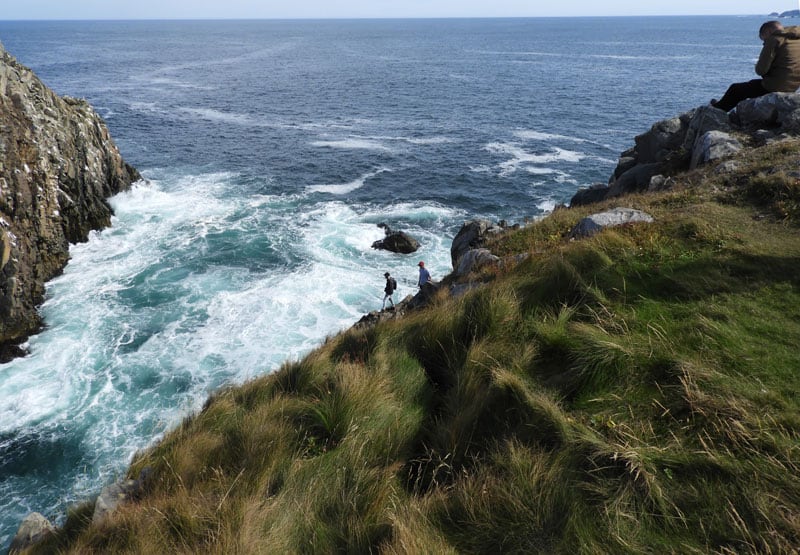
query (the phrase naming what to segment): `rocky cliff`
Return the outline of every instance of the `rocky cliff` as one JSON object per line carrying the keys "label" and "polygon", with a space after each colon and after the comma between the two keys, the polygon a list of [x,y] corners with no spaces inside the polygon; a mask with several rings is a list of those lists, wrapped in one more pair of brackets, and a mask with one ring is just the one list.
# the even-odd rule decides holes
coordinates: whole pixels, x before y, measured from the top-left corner
{"label": "rocky cliff", "polygon": [[127,188],[140,177],[136,170],[124,162],[103,121],[85,101],[57,95],[40,81],[31,70],[18,63],[0,44],[0,360],[6,360],[21,351],[16,346],[42,325],[36,307],[42,302],[45,282],[58,274],[68,261],[68,244],[87,240],[89,231],[109,225],[112,212],[106,198]]}

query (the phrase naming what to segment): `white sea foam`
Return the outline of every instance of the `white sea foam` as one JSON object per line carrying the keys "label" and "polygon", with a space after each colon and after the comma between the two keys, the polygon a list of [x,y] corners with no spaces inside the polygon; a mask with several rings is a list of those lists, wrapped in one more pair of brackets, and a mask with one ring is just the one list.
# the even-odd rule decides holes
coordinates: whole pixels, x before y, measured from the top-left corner
{"label": "white sea foam", "polygon": [[201,85],[173,78],[154,75],[145,75],[141,76],[135,76],[131,79],[141,81],[153,87],[163,87],[174,88],[191,89],[205,91],[215,90],[213,89],[215,88],[207,85]]}
{"label": "white sea foam", "polygon": [[383,142],[373,139],[358,137],[347,137],[347,138],[328,140],[318,140],[310,143],[312,146],[326,148],[350,149],[363,150],[371,150],[389,152],[394,150]]}
{"label": "white sea foam", "polygon": [[536,204],[537,208],[546,214],[551,212],[555,209],[556,205],[556,201],[552,199],[546,199]]}
{"label": "white sea foam", "polygon": [[[449,235],[444,227],[457,213],[437,204],[398,204],[385,209],[361,210],[340,202],[322,202],[297,210],[304,196],[244,196],[231,194],[237,174],[222,173],[190,176],[162,176],[111,199],[116,214],[112,227],[71,248],[72,259],[63,274],[48,284],[48,299],[42,309],[49,328],[30,340],[31,355],[2,366],[0,385],[0,434],[51,429],[69,421],[93,452],[84,472],[74,478],[74,497],[83,497],[116,474],[130,457],[203,403],[210,390],[273,370],[286,360],[300,357],[327,336],[352,324],[361,314],[380,307],[383,271],[391,271],[401,284],[397,299],[413,292],[417,259],[424,259],[437,279],[449,271]],[[275,265],[256,272],[215,253],[213,247],[229,234],[231,244],[244,248],[255,240],[269,239],[298,262]],[[424,244],[412,258],[370,248],[385,233],[376,224],[383,221],[398,222]]]}
{"label": "white sea foam", "polygon": [[155,102],[143,102],[138,101],[129,103],[129,107],[133,110],[138,112],[149,113],[161,113],[163,110],[159,108]]}
{"label": "white sea foam", "polygon": [[367,180],[380,174],[385,172],[392,171],[388,168],[382,168],[375,171],[367,173],[352,181],[347,183],[337,184],[313,185],[306,188],[306,192],[319,192],[339,195],[342,194],[346,194],[363,187]]}
{"label": "white sea foam", "polygon": [[[539,165],[562,162],[571,163],[576,163],[585,158],[585,154],[556,147],[545,153],[541,154],[528,152],[519,145],[514,143],[506,143],[494,142],[486,145],[485,149],[493,154],[510,156],[509,160],[498,164],[501,176],[508,176],[521,169],[529,171]],[[535,168],[532,173],[536,172]]]}
{"label": "white sea foam", "polygon": [[603,54],[589,54],[585,56],[590,58],[605,59],[631,61],[631,60],[652,61],[665,61],[669,60],[673,61],[682,60],[688,60],[694,58],[694,56],[649,56],[625,55]]}
{"label": "white sea foam", "polygon": [[451,143],[457,142],[456,140],[450,137],[442,136],[418,137],[394,136],[369,136],[371,137],[364,137],[369,140],[406,142],[410,144],[421,145],[431,145]]}
{"label": "white sea foam", "polygon": [[584,143],[588,142],[587,140],[582,138],[558,134],[541,132],[530,130],[517,130],[513,132],[514,136],[523,140],[540,141],[545,141],[543,142],[559,140],[568,141],[579,143]]}
{"label": "white sea foam", "polygon": [[202,119],[214,122],[219,122],[251,127],[267,127],[272,124],[260,118],[249,115],[222,111],[208,108],[198,108],[180,107],[177,111]]}

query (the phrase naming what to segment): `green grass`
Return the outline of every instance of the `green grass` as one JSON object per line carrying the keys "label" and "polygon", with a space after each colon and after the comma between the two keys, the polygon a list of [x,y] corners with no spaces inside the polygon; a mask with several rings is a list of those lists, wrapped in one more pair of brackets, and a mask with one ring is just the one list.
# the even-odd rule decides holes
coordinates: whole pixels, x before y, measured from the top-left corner
{"label": "green grass", "polygon": [[91,526],[84,511],[74,511],[61,534],[39,552],[94,553],[746,553],[789,553],[800,549],[800,242],[794,205],[799,188],[782,166],[793,164],[798,151],[795,143],[776,145],[747,154],[738,174],[716,175],[711,169],[679,176],[676,190],[606,202],[646,209],[658,223],[617,228],[582,241],[567,240],[568,229],[593,207],[557,211],[549,218],[507,236],[491,248],[502,256],[527,253],[527,259],[506,270],[480,276],[489,284],[458,299],[437,298],[434,307],[366,330],[349,330],[332,339],[301,361],[285,365],[278,373],[217,393],[204,409],[134,461],[129,475],[153,468],[143,495],[98,526]]}

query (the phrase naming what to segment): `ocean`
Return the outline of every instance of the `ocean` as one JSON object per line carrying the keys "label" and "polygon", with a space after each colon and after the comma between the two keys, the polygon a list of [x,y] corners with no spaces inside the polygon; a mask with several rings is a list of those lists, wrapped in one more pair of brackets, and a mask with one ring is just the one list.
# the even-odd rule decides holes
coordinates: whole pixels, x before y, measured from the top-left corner
{"label": "ocean", "polygon": [[[384,271],[398,277],[400,298],[413,293],[417,261],[424,260],[436,280],[450,271],[449,244],[464,221],[476,217],[523,223],[543,216],[582,186],[607,181],[620,153],[653,124],[719,97],[730,82],[750,79],[760,46],[756,32],[764,17],[702,17],[379,20],[0,22],[0,42],[59,94],[86,98],[104,118],[125,159],[147,178],[113,200],[113,226],[72,247],[67,271],[49,284],[42,311],[47,327],[29,340],[29,355],[0,366],[0,548],[8,545],[21,519],[33,510],[62,523],[67,508],[122,476],[131,458],[200,407],[213,390],[276,370],[284,361],[295,360],[381,304]],[[398,255],[370,248],[384,234],[378,223],[412,234],[423,245],[415,255]]]}

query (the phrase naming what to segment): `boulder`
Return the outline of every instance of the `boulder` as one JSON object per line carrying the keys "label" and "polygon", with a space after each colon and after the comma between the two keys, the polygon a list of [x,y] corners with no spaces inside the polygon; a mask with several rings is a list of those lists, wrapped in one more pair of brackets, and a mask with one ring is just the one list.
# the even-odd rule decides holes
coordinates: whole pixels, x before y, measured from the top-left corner
{"label": "boulder", "polygon": [[407,308],[411,310],[423,307],[428,305],[433,297],[440,290],[440,283],[432,281],[429,281],[421,286],[420,289],[409,301],[406,306]]}
{"label": "boulder", "polygon": [[694,169],[700,165],[732,155],[739,151],[743,148],[742,144],[735,138],[728,133],[720,131],[708,131],[698,138],[693,147],[690,164],[690,169]]}
{"label": "boulder", "polygon": [[139,483],[135,480],[127,480],[112,484],[103,488],[95,503],[92,521],[93,524],[97,524],[103,520],[105,516],[116,510],[118,506],[128,500],[131,495],[139,489]]}
{"label": "boulder", "polygon": [[634,151],[630,151],[629,155],[624,154],[619,157],[618,162],[613,174],[614,178],[617,178],[630,169],[637,165],[638,161],[633,155]]}
{"label": "boulder", "polygon": [[572,197],[569,204],[571,207],[591,204],[600,202],[606,198],[609,192],[609,186],[601,183],[595,183],[590,186],[579,189]]}
{"label": "boulder", "polygon": [[608,197],[614,197],[629,193],[645,190],[648,186],[652,177],[662,171],[662,165],[659,163],[638,164],[624,173],[609,186]]}
{"label": "boulder", "polygon": [[500,257],[493,255],[488,249],[481,248],[477,249],[471,249],[459,258],[458,265],[453,273],[456,278],[469,275],[471,273],[487,266],[497,266],[500,262]]}
{"label": "boulder", "polygon": [[608,211],[591,215],[579,221],[569,234],[570,238],[579,238],[591,236],[606,228],[634,223],[643,222],[649,223],[654,221],[653,217],[642,211],[629,208],[617,208]]}
{"label": "boulder", "polygon": [[664,190],[669,189],[672,185],[672,178],[659,174],[652,177],[651,178],[647,188],[647,192],[655,192]]}
{"label": "boulder", "polygon": [[635,157],[638,164],[646,164],[663,162],[674,151],[680,148],[685,138],[689,123],[694,115],[694,111],[690,111],[679,116],[658,122],[647,132],[635,137]]}
{"label": "boulder", "polygon": [[416,239],[404,232],[392,232],[382,239],[372,243],[372,248],[376,249],[387,250],[391,252],[403,254],[409,254],[415,252],[419,249],[420,245]]}
{"label": "boulder", "polygon": [[[691,162],[691,153],[705,140],[709,132],[732,132],[733,128],[727,112],[708,106],[702,106],[675,117],[661,121],[653,125],[651,129],[635,138],[635,146],[621,154],[617,165],[609,180],[609,189],[606,196],[613,197],[645,190],[653,190],[651,181],[655,176],[678,169],[688,168]],[[578,200],[600,198],[603,194],[599,190],[585,193]],[[713,149],[712,158],[722,152],[722,147]],[[656,184],[664,183],[657,179]],[[727,146],[734,145],[728,141]]]}
{"label": "boulder", "polygon": [[488,220],[482,219],[476,219],[464,223],[454,239],[451,246],[451,262],[454,269],[458,266],[459,259],[470,250],[483,247],[486,243],[489,237],[497,235],[504,232],[504,227],[496,226]]}
{"label": "boulder", "polygon": [[779,126],[786,129],[800,130],[800,94],[792,93],[772,93],[759,97],[742,101],[735,107],[740,126],[747,128],[757,128],[761,129]]}
{"label": "boulder", "polygon": [[709,106],[701,106],[694,110],[687,126],[685,135],[681,146],[681,150],[688,153],[693,151],[698,141],[705,134],[710,131],[717,131],[730,132],[732,129],[728,114],[722,110]]}
{"label": "boulder", "polygon": [[15,555],[21,552],[42,540],[51,534],[55,532],[55,528],[44,516],[37,512],[33,512],[26,516],[21,523],[11,543],[8,551],[9,555]]}

